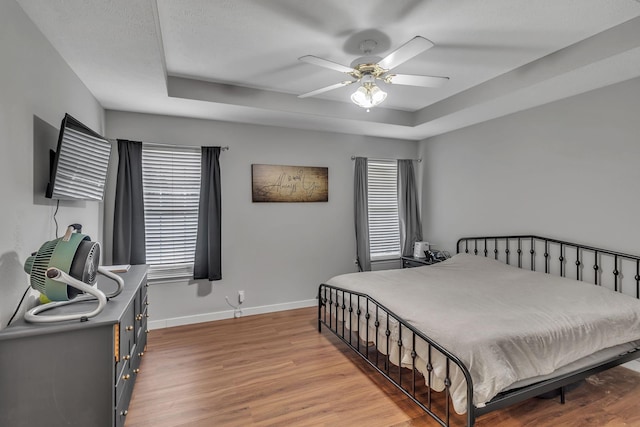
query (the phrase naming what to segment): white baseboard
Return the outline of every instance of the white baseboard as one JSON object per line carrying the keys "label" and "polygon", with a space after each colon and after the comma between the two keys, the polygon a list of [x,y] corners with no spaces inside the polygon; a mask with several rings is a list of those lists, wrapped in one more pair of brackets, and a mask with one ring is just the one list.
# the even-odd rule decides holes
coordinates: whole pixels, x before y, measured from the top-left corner
{"label": "white baseboard", "polygon": [[631,361],[621,365],[629,369],[633,370],[637,372],[640,372],[640,361],[638,360],[633,360]]}
{"label": "white baseboard", "polygon": [[[199,314],[195,315],[171,318],[160,320],[150,320],[148,323],[148,330],[160,329],[191,324],[234,318],[234,310],[226,310],[224,311]],[[242,316],[256,315],[300,308],[312,307],[317,305],[317,299],[312,299],[285,303],[262,306],[242,308]]]}

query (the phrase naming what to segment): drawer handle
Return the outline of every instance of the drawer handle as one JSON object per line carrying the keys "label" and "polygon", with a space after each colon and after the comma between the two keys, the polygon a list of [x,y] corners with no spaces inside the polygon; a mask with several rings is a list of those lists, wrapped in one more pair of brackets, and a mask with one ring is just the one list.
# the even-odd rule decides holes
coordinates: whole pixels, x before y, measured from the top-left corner
{"label": "drawer handle", "polygon": [[126,355],[122,358],[125,360],[130,360],[131,355],[130,357],[130,355]]}
{"label": "drawer handle", "polygon": [[143,352],[142,352],[138,353],[139,358],[140,357],[142,357],[146,354]]}
{"label": "drawer handle", "polygon": [[146,314],[146,317],[148,318],[151,316],[148,314]]}
{"label": "drawer handle", "polygon": [[143,319],[143,315],[141,314],[139,314],[136,316],[136,321],[137,319],[139,321]]}
{"label": "drawer handle", "polygon": [[125,381],[130,379],[130,374],[127,374],[122,377]]}
{"label": "drawer handle", "polygon": [[133,370],[133,373],[137,374],[141,371],[139,370],[141,369],[137,368]]}
{"label": "drawer handle", "polygon": [[147,333],[151,332],[147,329],[145,331],[145,333],[149,334]]}
{"label": "drawer handle", "polygon": [[132,326],[127,326],[125,329],[128,331],[131,331],[135,328]]}
{"label": "drawer handle", "polygon": [[149,301],[146,301],[145,304],[147,307],[149,305]]}
{"label": "drawer handle", "polygon": [[128,410],[121,411],[121,416],[126,416],[128,414]]}

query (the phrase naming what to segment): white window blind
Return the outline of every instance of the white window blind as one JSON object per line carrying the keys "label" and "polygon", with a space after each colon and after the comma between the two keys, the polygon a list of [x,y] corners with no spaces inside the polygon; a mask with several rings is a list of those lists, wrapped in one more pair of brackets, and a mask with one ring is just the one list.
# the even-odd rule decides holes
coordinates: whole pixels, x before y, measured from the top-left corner
{"label": "white window blind", "polygon": [[146,259],[149,266],[149,279],[186,277],[192,275],[197,232],[200,180],[201,151],[199,147],[180,147],[143,144],[142,157],[146,244]]}
{"label": "white window blind", "polygon": [[368,207],[370,250],[371,260],[379,260],[400,257],[400,240],[397,197],[397,160],[380,160],[368,159]]}

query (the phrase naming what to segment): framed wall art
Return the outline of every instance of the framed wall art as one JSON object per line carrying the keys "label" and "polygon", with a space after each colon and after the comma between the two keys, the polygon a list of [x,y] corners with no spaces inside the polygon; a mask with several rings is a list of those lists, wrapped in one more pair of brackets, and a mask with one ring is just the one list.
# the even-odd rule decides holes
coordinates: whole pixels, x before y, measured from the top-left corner
{"label": "framed wall art", "polygon": [[297,166],[252,164],[252,202],[328,202],[328,167]]}

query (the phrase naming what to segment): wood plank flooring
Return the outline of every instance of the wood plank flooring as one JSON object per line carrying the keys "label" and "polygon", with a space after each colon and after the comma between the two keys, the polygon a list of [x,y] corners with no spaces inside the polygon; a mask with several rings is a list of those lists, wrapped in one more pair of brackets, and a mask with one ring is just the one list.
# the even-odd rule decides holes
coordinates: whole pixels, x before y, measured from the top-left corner
{"label": "wood plank flooring", "polygon": [[[373,427],[432,426],[439,425],[328,331],[317,332],[315,307],[151,331],[147,351],[143,357],[125,427],[226,426],[361,426]],[[640,426],[640,373],[618,367],[587,379],[586,383],[567,394],[567,404],[561,405],[558,400],[531,399],[515,406],[480,417],[477,427],[554,426],[598,427]]]}

